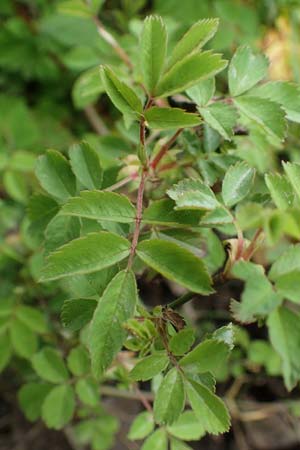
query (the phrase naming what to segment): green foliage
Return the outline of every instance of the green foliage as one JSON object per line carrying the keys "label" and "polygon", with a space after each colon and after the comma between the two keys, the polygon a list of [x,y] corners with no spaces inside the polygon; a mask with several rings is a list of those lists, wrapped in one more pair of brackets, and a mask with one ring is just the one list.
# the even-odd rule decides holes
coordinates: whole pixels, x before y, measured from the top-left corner
{"label": "green foliage", "polygon": [[[230,415],[238,412],[231,388],[221,397],[235,378],[251,380],[259,372],[282,379],[288,391],[300,382],[299,346],[300,230],[299,99],[299,87],[296,82],[270,80],[268,59],[253,48],[258,32],[258,20],[252,3],[194,1],[156,0],[148,17],[149,4],[145,0],[114,2],[74,0],[49,2],[39,0],[33,9],[27,4],[14,16],[8,1],[1,4],[0,65],[3,72],[0,83],[8,93],[0,95],[0,160],[1,184],[0,219],[0,371],[11,367],[21,385],[17,399],[26,418],[33,422],[41,419],[49,428],[60,429],[66,427],[79,444],[95,450],[112,449],[118,421],[109,415],[103,397],[113,395],[139,401],[145,408],[133,419],[127,438],[142,441],[139,448],[146,450],[182,450],[191,448],[184,442],[199,440],[206,434],[223,434],[230,429]],[[230,58],[232,47],[237,49],[229,64],[220,51]],[[193,299],[190,310],[180,306]],[[265,14],[263,6],[259,5],[260,18]],[[226,383],[216,391],[216,383]],[[242,326],[251,322],[251,330]],[[275,17],[267,17],[275,25]]]}

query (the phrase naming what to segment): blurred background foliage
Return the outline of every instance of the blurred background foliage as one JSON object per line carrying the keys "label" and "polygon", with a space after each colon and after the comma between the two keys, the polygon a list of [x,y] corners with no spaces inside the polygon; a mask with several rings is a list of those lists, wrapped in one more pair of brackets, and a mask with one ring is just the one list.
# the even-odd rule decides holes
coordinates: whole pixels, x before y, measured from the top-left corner
{"label": "blurred background foliage", "polygon": [[[38,285],[36,281],[39,264],[39,253],[35,251],[41,238],[27,226],[26,210],[31,193],[37,184],[34,174],[36,157],[50,147],[66,152],[71,144],[85,139],[97,150],[110,183],[117,179],[120,168],[117,158],[132,154],[132,144],[137,143],[135,130],[125,128],[116,110],[112,108],[102,88],[98,72],[99,64],[110,64],[126,75],[126,68],[108,43],[98,34],[96,25],[92,19],[67,8],[62,0],[0,0],[0,235],[0,298],[11,297],[29,304],[38,304],[43,308],[47,298],[50,315],[58,312],[63,299],[61,292],[51,288]],[[99,17],[102,23],[135,62],[134,69],[138,66],[137,44],[143,18],[150,13],[157,13],[163,16],[170,34],[170,40],[176,40],[192,24],[200,18],[220,17],[220,30],[209,45],[229,59],[238,46],[246,43],[266,54],[270,60],[269,74],[271,79],[300,81],[300,0],[106,0],[103,4]],[[239,342],[230,370],[233,376],[239,376],[247,348],[247,364],[253,367],[264,366],[268,375],[278,375],[278,363],[268,343],[258,338],[250,347],[248,334],[240,329]],[[296,150],[299,146],[299,124],[291,125],[286,155],[282,158],[300,160]],[[255,164],[261,172],[269,170],[274,163],[272,155],[267,157],[259,147],[253,158],[257,158]],[[219,315],[215,310],[202,324],[202,330],[211,332],[213,319]],[[26,361],[17,359],[12,362],[15,367],[26,373]],[[0,368],[6,365],[5,355],[0,361]],[[220,379],[226,379],[228,373],[220,374]],[[220,90],[227,91],[221,80]]]}

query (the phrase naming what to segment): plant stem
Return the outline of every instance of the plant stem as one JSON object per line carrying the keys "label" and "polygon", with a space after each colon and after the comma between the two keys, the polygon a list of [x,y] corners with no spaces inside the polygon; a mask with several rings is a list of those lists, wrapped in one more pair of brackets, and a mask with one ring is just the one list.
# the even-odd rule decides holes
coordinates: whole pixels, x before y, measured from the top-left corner
{"label": "plant stem", "polygon": [[120,58],[127,66],[130,70],[133,70],[133,66],[127,54],[124,49],[120,46],[114,37],[106,30],[101,22],[98,18],[99,17],[93,17],[93,20],[96,25],[98,33],[106,42],[110,44],[116,53]]}
{"label": "plant stem", "polygon": [[119,189],[119,188],[124,186],[129,183],[129,182],[135,180],[137,177],[138,179],[138,172],[135,172],[130,175],[126,177],[112,185],[105,189],[105,191],[113,191]]}
{"label": "plant stem", "polygon": [[154,170],[155,170],[157,166],[166,153],[176,140],[177,138],[183,130],[183,128],[181,128],[176,131],[176,132],[161,148],[150,164],[150,167]]}
{"label": "plant stem", "polygon": [[249,245],[245,251],[243,255],[243,258],[246,260],[250,260],[250,259],[253,255],[257,249],[257,242],[260,236],[262,235],[263,231],[260,227],[256,232],[252,240]]}
{"label": "plant stem", "polygon": [[192,292],[186,292],[188,293],[184,294],[173,301],[167,305],[170,308],[174,309],[180,306],[181,306],[189,301],[194,298],[196,294]]}
{"label": "plant stem", "polygon": [[90,105],[84,108],[84,112],[91,125],[96,132],[100,135],[104,135],[108,134],[108,130],[105,124],[100,117],[97,112],[94,106]]}
{"label": "plant stem", "polygon": [[143,169],[139,186],[138,190],[137,201],[137,206],[135,222],[135,227],[132,240],[129,258],[127,267],[129,270],[132,266],[133,260],[138,242],[140,232],[140,228],[142,217],[143,203],[143,199],[146,177],[147,179],[147,170]]}

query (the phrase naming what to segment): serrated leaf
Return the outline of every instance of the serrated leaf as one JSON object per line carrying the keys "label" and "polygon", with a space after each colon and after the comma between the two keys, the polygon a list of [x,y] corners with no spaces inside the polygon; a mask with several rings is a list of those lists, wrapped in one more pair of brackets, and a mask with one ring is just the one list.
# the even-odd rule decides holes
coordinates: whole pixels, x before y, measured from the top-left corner
{"label": "serrated leaf", "polygon": [[154,429],[154,425],[153,414],[147,411],[144,411],[136,416],[130,427],[128,434],[128,439],[133,440],[143,439],[149,435],[153,430]]}
{"label": "serrated leaf", "polygon": [[143,214],[142,222],[147,224],[169,226],[178,226],[182,227],[189,226],[198,226],[201,215],[201,211],[174,210],[175,203],[170,199],[165,198],[160,200],[154,201],[146,208]]}
{"label": "serrated leaf", "polygon": [[174,48],[172,52],[168,62],[168,66],[170,67],[180,61],[185,57],[198,50],[206,44],[215,34],[218,28],[219,23],[219,19],[213,18],[215,19],[203,19],[193,24],[189,29],[178,42]]}
{"label": "serrated leaf", "polygon": [[225,175],[222,186],[222,195],[224,202],[226,206],[231,207],[242,200],[249,192],[252,186],[254,180],[255,170],[247,165],[245,162],[239,162],[232,166],[231,166]]}
{"label": "serrated leaf", "polygon": [[46,424],[48,428],[59,429],[63,428],[72,418],[74,413],[75,407],[75,397],[73,389],[70,385],[62,385],[53,388],[46,397],[42,407],[42,419]]}
{"label": "serrated leaf", "polygon": [[61,383],[68,380],[69,376],[68,372],[62,358],[59,353],[50,347],[46,347],[34,355],[31,361],[34,369],[39,376],[43,379],[50,382],[55,383]]}
{"label": "serrated leaf", "polygon": [[140,55],[142,72],[145,85],[150,94],[153,92],[160,78],[163,68],[166,56],[167,40],[167,31],[162,18],[158,16],[149,16],[145,19],[142,31],[140,45]]}
{"label": "serrated leaf", "polygon": [[102,185],[103,172],[101,167],[99,158],[97,153],[86,143],[84,142],[80,144],[74,144],[69,151],[70,162],[73,171],[77,178],[84,187],[90,189],[100,189]]}
{"label": "serrated leaf", "polygon": [[184,411],[180,416],[177,421],[167,427],[168,432],[173,436],[177,438],[190,441],[195,440],[199,440],[205,433],[205,431],[201,424],[199,420],[193,411]]}
{"label": "serrated leaf", "polygon": [[283,141],[285,134],[285,114],[282,108],[278,104],[267,99],[251,96],[242,96],[234,99],[234,103],[238,108],[246,117],[252,121],[262,130],[263,134],[266,134],[277,143]]}
{"label": "serrated leaf", "polygon": [[87,373],[88,373],[90,366],[89,356],[87,350],[82,346],[77,346],[71,350],[68,356],[67,361],[68,367],[72,374],[76,376],[81,376]]}
{"label": "serrated leaf", "polygon": [[185,382],[188,397],[192,408],[199,420],[201,425],[208,433],[215,434],[223,433],[229,430],[230,422],[230,418],[226,407],[222,400],[214,394],[205,386],[192,380],[189,380]]}
{"label": "serrated leaf", "polygon": [[214,54],[210,51],[200,53],[196,53],[189,55],[182,60],[178,62],[169,70],[163,75],[156,89],[155,95],[158,97],[165,97],[176,93],[181,92],[203,80],[212,77],[221,71],[226,67],[227,63],[219,54]]}
{"label": "serrated leaf", "polygon": [[214,192],[205,184],[199,179],[184,179],[174,186],[167,191],[168,196],[174,200],[178,209],[189,209],[212,210],[221,205],[218,201],[215,196]]}
{"label": "serrated leaf", "polygon": [[37,420],[40,416],[43,402],[47,395],[51,389],[51,385],[44,383],[38,383],[32,382],[30,383],[24,384],[18,392],[18,401],[23,412],[27,420],[33,422]]}
{"label": "serrated leaf", "polygon": [[92,365],[92,370],[95,376],[99,377],[110,364],[115,356],[121,348],[126,337],[126,332],[124,327],[124,323],[133,316],[137,300],[137,291],[135,277],[131,271],[127,270],[123,270],[116,275],[108,285],[99,301],[92,320],[90,330],[89,346],[91,355]]}
{"label": "serrated leaf", "polygon": [[299,293],[300,283],[300,245],[299,244],[295,245],[292,245],[284,252],[277,259],[273,264],[269,272],[269,278],[275,282],[276,288],[281,294],[293,302],[300,303],[300,297]]}
{"label": "serrated leaf", "polygon": [[79,197],[74,197],[67,202],[61,209],[60,214],[82,217],[103,221],[107,221],[123,223],[130,223],[134,221],[136,213],[135,208],[126,196],[112,192],[90,191],[82,191]]}
{"label": "serrated leaf", "polygon": [[210,101],[214,94],[215,90],[215,78],[210,78],[203,81],[201,81],[192,87],[186,90],[187,95],[200,107],[204,106]]}
{"label": "serrated leaf", "polygon": [[185,401],[185,397],[183,381],[182,377],[180,373],[176,368],[172,368],[163,379],[156,394],[154,404],[154,415],[155,421],[161,424],[172,424],[176,420],[177,420],[182,411],[184,407]]}
{"label": "serrated leaf", "polygon": [[95,309],[97,305],[97,301],[93,299],[71,299],[65,301],[63,305],[61,314],[61,318],[63,325],[73,331],[79,330],[85,325],[90,322],[93,316]]}
{"label": "serrated leaf", "polygon": [[282,298],[278,293],[274,291],[273,286],[265,275],[263,267],[254,263],[245,261],[239,261],[232,267],[232,274],[236,277],[245,281],[246,284],[242,296],[241,303],[234,303],[234,316],[240,321],[245,323],[254,321],[255,317],[264,317],[271,313],[281,302]]}
{"label": "serrated leaf", "polygon": [[280,356],[282,361],[282,367],[285,384],[288,390],[292,390],[300,379],[300,361],[299,357],[300,335],[300,315],[297,313],[285,307],[280,307],[271,313],[267,321],[271,343]]}
{"label": "serrated leaf", "polygon": [[16,353],[20,356],[27,359],[31,358],[33,354],[37,351],[38,345],[37,337],[35,333],[26,325],[18,319],[15,319],[11,322],[9,332],[10,330],[10,337],[11,343]]}
{"label": "serrated leaf", "polygon": [[165,354],[153,354],[142,359],[137,362],[135,366],[130,373],[130,378],[136,381],[146,381],[151,379],[155,376],[162,372],[167,367],[169,363],[169,357]]}
{"label": "serrated leaf", "polygon": [[230,63],[229,68],[228,75],[229,89],[232,96],[237,96],[249,90],[267,75],[268,65],[268,59],[263,55],[255,55],[249,46],[243,46],[238,48]]}
{"label": "serrated leaf", "polygon": [[238,116],[236,109],[232,106],[219,102],[210,105],[205,108],[199,108],[200,113],[208,125],[219,133],[223,138],[230,141],[233,134],[233,128],[236,124]]}
{"label": "serrated leaf", "polygon": [[282,106],[285,111],[287,115],[287,119],[299,123],[300,121],[300,90],[298,85],[294,83],[287,81],[272,81],[259,86],[252,91],[251,92],[252,95],[260,97],[269,99],[278,103]]}
{"label": "serrated leaf", "polygon": [[40,281],[49,281],[72,275],[92,273],[114,264],[122,260],[129,255],[130,247],[130,243],[124,238],[118,235],[108,232],[102,232],[95,233],[91,233],[81,238],[76,239],[64,245],[54,252],[49,255],[43,268]]}
{"label": "serrated leaf", "polygon": [[188,113],[181,109],[177,108],[163,108],[154,106],[145,112],[145,117],[148,127],[152,129],[174,129],[188,127],[193,127],[198,125],[202,122],[198,115],[192,113]]}
{"label": "serrated leaf", "polygon": [[282,210],[285,210],[293,205],[294,199],[294,192],[292,187],[286,176],[274,173],[275,174],[265,174],[265,181],[273,201],[277,207]]}
{"label": "serrated leaf", "polygon": [[216,339],[207,339],[199,344],[179,361],[180,366],[187,368],[193,372],[197,373],[201,373],[210,372],[213,374],[217,373],[219,369],[226,361],[228,357],[230,348],[225,342],[220,341]]}
{"label": "serrated leaf", "polygon": [[45,333],[48,331],[48,327],[45,318],[44,314],[36,308],[25,305],[20,305],[16,310],[16,317],[24,324],[33,331],[39,333]]}
{"label": "serrated leaf", "polygon": [[154,239],[150,240],[145,240],[140,243],[137,248],[137,254],[145,263],[169,279],[178,283],[191,290],[191,291],[207,295],[213,292],[210,277],[202,260],[196,257],[194,254],[174,243],[158,239]]}
{"label": "serrated leaf", "polygon": [[98,384],[94,379],[88,378],[82,378],[77,381],[75,386],[75,390],[78,397],[83,404],[86,405],[93,407],[97,407],[99,403],[99,388]]}
{"label": "serrated leaf", "polygon": [[173,354],[177,356],[182,355],[184,355],[190,348],[193,344],[195,339],[195,333],[193,329],[191,328],[184,328],[174,335],[172,337],[169,342],[169,348],[172,353]]}
{"label": "serrated leaf", "polygon": [[123,114],[132,116],[136,116],[142,113],[142,104],[140,100],[133,90],[118,78],[114,72],[110,68],[105,66],[101,66],[100,71],[102,81],[106,91],[112,102]]}
{"label": "serrated leaf", "polygon": [[300,199],[300,185],[299,181],[300,179],[300,164],[296,163],[287,162],[283,162],[282,164],[285,172],[293,188],[299,199]]}
{"label": "serrated leaf", "polygon": [[42,233],[49,222],[55,216],[59,209],[58,203],[53,199],[45,195],[40,194],[36,194],[29,199],[28,208],[28,215],[31,222],[30,227],[37,233]]}
{"label": "serrated leaf", "polygon": [[168,448],[168,439],[166,431],[162,428],[156,430],[146,439],[141,448],[141,450],[167,450]]}
{"label": "serrated leaf", "polygon": [[79,238],[81,230],[81,225],[79,219],[76,217],[72,217],[62,216],[58,214],[49,222],[44,232],[45,240],[44,244],[45,250],[45,255],[47,255],[60,247],[65,244],[77,238]]}
{"label": "serrated leaf", "polygon": [[60,200],[64,201],[71,196],[75,195],[76,189],[76,181],[68,162],[62,154],[54,150],[48,150],[46,153],[38,158],[36,166],[36,173],[41,185],[47,192]]}

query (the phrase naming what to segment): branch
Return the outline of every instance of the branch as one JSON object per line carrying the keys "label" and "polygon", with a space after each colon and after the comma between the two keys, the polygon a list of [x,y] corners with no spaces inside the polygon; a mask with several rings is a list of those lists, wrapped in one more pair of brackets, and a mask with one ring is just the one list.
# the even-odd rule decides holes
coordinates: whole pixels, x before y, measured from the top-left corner
{"label": "branch", "polygon": [[161,148],[150,164],[150,167],[154,170],[155,170],[157,166],[166,153],[169,149],[175,142],[177,138],[183,130],[183,128],[181,128],[176,131],[176,132]]}
{"label": "branch", "polygon": [[98,18],[99,17],[94,17],[93,20],[97,28],[97,30],[99,34],[107,43],[111,45],[115,52],[131,71],[133,70],[133,66],[127,54],[124,49],[120,46],[114,37],[106,30],[101,22]]}
{"label": "branch", "polygon": [[100,135],[104,135],[108,134],[108,130],[105,124],[100,117],[97,112],[94,106],[90,105],[84,108],[84,112],[91,125],[96,132]]}

